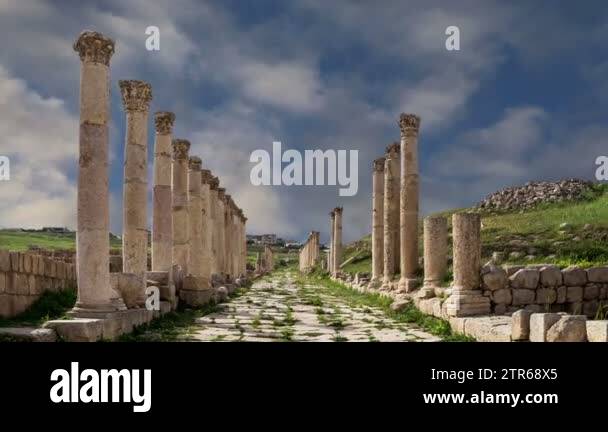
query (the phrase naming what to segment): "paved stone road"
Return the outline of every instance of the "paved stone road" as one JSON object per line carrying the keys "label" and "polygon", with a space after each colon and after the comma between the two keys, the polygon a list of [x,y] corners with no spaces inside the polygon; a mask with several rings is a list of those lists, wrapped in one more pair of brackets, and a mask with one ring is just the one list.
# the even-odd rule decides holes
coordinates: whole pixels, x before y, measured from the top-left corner
{"label": "paved stone road", "polygon": [[393,341],[439,341],[440,339],[411,325],[397,322],[389,318],[379,309],[367,307],[351,307],[341,299],[331,295],[322,287],[312,285],[298,286],[295,282],[295,273],[281,273],[268,280],[257,281],[245,294],[221,305],[222,310],[197,319],[197,327],[191,335],[194,339],[202,341]]}

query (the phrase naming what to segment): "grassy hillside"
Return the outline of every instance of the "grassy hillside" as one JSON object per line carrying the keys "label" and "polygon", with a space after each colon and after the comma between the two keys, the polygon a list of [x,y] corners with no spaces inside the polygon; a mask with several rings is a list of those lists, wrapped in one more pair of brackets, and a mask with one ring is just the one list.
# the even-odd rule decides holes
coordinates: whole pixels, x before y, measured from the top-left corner
{"label": "grassy hillside", "polygon": [[[75,233],[64,233],[28,232],[17,230],[0,230],[0,249],[7,249],[17,251],[25,251],[31,246],[37,246],[44,249],[75,249]],[[111,244],[111,248],[121,248],[121,241],[117,239],[112,239]]]}
{"label": "grassy hillside", "polygon": [[[510,213],[482,213],[482,254],[484,262],[490,259],[494,252],[504,253],[505,262],[515,264],[544,263],[553,263],[561,266],[580,265],[585,267],[608,264],[608,185],[596,185],[583,201],[539,206],[533,210]],[[369,235],[345,247],[344,260],[355,257],[343,270],[350,273],[371,271],[371,237]],[[437,214],[448,217],[448,222],[451,226],[451,214],[458,212],[467,211],[467,209],[455,209]],[[419,232],[420,237],[419,246],[422,257],[422,223]],[[449,239],[451,251],[451,234]]]}

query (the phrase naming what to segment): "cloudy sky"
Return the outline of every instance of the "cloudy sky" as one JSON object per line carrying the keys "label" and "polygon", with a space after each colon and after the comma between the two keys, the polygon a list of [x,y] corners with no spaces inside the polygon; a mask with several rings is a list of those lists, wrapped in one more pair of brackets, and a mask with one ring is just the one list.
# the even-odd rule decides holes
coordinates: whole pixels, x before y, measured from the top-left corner
{"label": "cloudy sky", "polygon": [[[252,233],[274,232],[289,238],[302,239],[309,230],[320,230],[325,241],[331,207],[344,206],[344,241],[351,241],[370,231],[371,163],[400,134],[396,122],[400,112],[414,112],[423,118],[420,138],[421,204],[423,213],[471,205],[498,188],[534,180],[594,176],[596,156],[608,154],[608,4],[604,2],[510,1],[342,1],[338,0],[258,1],[135,0],[79,1],[0,0],[0,154],[11,159],[11,181],[0,182],[0,227],[75,226],[75,183],[78,143],[79,60],[71,45],[82,29],[97,30],[116,40],[116,52],[111,62],[112,119],[111,132],[111,229],[121,232],[122,168],[125,123],[117,85],[119,79],[144,79],[154,87],[151,111],[168,110],[177,114],[174,136],[191,139],[193,152],[217,175],[249,217],[248,230]],[[272,141],[282,141],[284,149],[353,149],[359,151],[359,191],[355,197],[339,197],[337,186],[252,186],[249,180],[249,156],[254,149],[272,149]],[[145,50],[146,28],[152,25],[160,27],[160,52]],[[445,50],[446,26],[460,27],[460,51]],[[149,124],[150,163],[155,128]]]}

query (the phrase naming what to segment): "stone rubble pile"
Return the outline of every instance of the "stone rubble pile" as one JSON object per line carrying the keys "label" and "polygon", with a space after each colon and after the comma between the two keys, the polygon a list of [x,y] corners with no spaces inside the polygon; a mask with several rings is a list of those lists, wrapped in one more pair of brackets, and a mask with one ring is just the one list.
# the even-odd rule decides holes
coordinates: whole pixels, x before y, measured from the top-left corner
{"label": "stone rubble pile", "polygon": [[506,188],[489,195],[476,206],[479,209],[484,210],[505,211],[529,209],[543,203],[554,203],[568,201],[575,201],[583,199],[585,193],[592,186],[592,182],[573,178],[554,182],[529,182],[522,186]]}

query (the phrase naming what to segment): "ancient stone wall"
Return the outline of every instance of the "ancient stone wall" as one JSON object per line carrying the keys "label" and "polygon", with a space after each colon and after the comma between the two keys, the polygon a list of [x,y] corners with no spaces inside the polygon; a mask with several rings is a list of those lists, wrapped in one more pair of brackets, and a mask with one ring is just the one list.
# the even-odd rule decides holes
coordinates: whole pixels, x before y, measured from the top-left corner
{"label": "ancient stone wall", "polygon": [[6,250],[0,250],[0,317],[7,318],[13,317],[23,312],[46,291],[55,292],[75,287],[76,275],[74,264],[26,252],[10,252]]}

